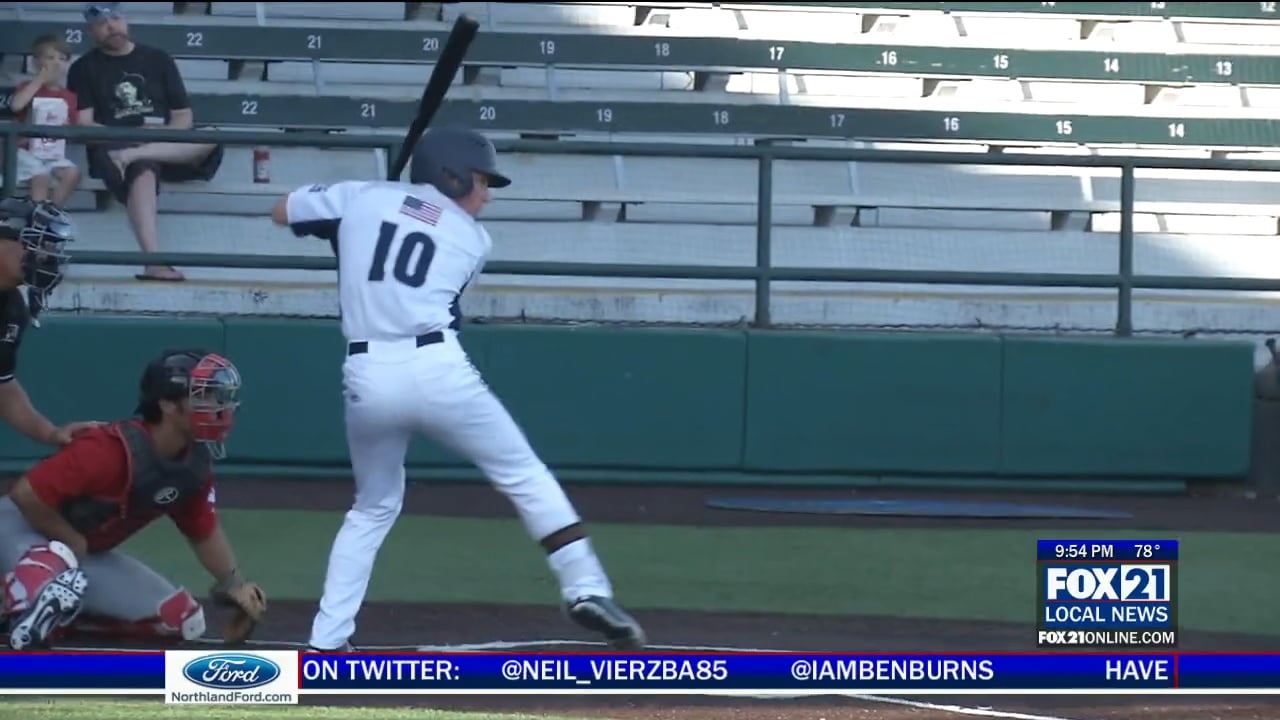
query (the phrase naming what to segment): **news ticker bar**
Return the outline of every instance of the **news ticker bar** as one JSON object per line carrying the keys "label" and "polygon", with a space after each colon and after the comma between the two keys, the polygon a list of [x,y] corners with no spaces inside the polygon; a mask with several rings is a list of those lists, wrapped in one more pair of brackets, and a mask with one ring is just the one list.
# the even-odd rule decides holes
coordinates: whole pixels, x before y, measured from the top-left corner
{"label": "news ticker bar", "polygon": [[262,661],[252,653],[184,653],[181,666],[161,653],[0,654],[0,694],[39,691],[171,691],[176,677],[189,691],[191,682],[211,691],[242,692],[258,688],[306,693],[399,693],[538,692],[578,693],[776,691],[890,691],[1175,690],[1280,691],[1280,653],[1093,653],[905,654],[699,653],[589,654],[417,653],[304,654],[273,651],[274,662]]}

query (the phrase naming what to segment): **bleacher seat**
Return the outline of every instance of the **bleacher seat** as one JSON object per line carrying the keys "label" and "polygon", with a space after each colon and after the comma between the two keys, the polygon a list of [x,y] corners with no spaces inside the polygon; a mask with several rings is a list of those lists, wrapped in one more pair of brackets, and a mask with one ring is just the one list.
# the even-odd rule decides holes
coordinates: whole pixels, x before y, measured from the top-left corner
{"label": "bleacher seat", "polygon": [[520,27],[539,26],[559,27],[570,26],[599,27],[629,27],[635,23],[635,6],[621,4],[563,3],[559,4],[494,2],[443,2],[441,20],[452,24],[459,16],[466,14],[491,27],[510,26]]}
{"label": "bleacher seat", "polygon": [[196,82],[209,80],[216,81],[228,80],[230,76],[230,62],[223,60],[183,59],[176,59],[176,64],[185,82]]}
{"label": "bleacher seat", "polygon": [[372,2],[366,0],[358,3],[328,2],[209,2],[209,14],[216,16],[239,17],[256,17],[260,10],[266,18],[348,20],[385,20],[392,21],[404,19],[405,2]]}
{"label": "bleacher seat", "polygon": [[[437,121],[469,123],[502,138],[527,134],[581,140],[744,144],[763,138],[816,145],[952,151],[1209,156],[1210,152],[1255,155],[1280,146],[1280,54],[1275,53],[1280,17],[1256,3],[1113,4],[1085,13],[1037,3],[429,3],[210,3],[196,3],[129,3],[135,36],[177,56],[202,124],[225,128],[351,131],[399,136],[416,111],[419,93],[454,18],[467,12],[485,26]],[[1105,272],[1115,270],[1119,183],[1114,169],[778,161],[774,180],[774,260],[782,266]],[[746,160],[506,155],[516,185],[499,193],[489,212],[497,260],[753,264],[756,168]],[[1137,192],[1138,271],[1163,274],[1266,273],[1280,210],[1280,180],[1274,175],[1140,171]],[[278,194],[303,183],[380,177],[386,157],[372,151],[272,147],[272,183],[252,184],[250,147],[231,147],[214,181],[166,188],[160,199],[165,250],[327,254],[324,245],[294,240],[260,218]],[[973,323],[1108,328],[1111,291],[778,284],[775,318],[782,322],[897,324]],[[584,319],[731,322],[751,313],[751,283],[497,276],[478,286],[468,312]],[[189,269],[187,286],[139,285],[129,269],[76,267],[57,308],[140,309],[160,298],[172,310],[328,314],[334,313],[331,273]],[[77,3],[0,3],[0,88],[30,73],[24,57],[34,35],[53,31],[86,50]],[[125,220],[97,181],[87,181],[72,202],[91,249],[134,249]],[[1192,315],[1211,326],[1244,327],[1263,315],[1236,296]],[[1193,295],[1168,293],[1139,314],[1149,326],[1177,324]]]}
{"label": "bleacher seat", "polygon": [[[11,10],[27,13],[31,12],[40,13],[65,13],[80,16],[85,6],[84,2],[0,2],[0,11]],[[173,3],[161,2],[122,2],[121,9],[132,17],[158,17],[172,14]]]}
{"label": "bleacher seat", "polygon": [[1266,108],[1280,107],[1280,88],[1240,87],[1239,91],[1242,107]]}
{"label": "bleacher seat", "polygon": [[[743,33],[777,39],[829,42],[841,42],[862,33],[861,16],[846,12],[832,12],[796,11],[792,8],[780,10],[735,10],[735,17]],[[646,24],[667,27],[671,14],[655,13],[649,14]]]}

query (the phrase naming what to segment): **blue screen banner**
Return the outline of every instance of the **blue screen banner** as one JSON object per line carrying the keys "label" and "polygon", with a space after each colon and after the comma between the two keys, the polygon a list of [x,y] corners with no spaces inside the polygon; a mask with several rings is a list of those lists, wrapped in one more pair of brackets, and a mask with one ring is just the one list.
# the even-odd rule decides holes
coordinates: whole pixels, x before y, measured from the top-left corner
{"label": "blue screen banner", "polygon": [[852,654],[756,653],[541,654],[517,655],[502,653],[416,654],[302,654],[299,691],[331,693],[375,691],[455,694],[521,692],[603,693],[773,691],[802,693],[843,692],[1016,692],[1079,690],[1172,691],[1181,682],[1184,687],[1234,687],[1237,680],[1253,690],[1274,687],[1280,693],[1280,654],[1268,663],[1254,662],[1255,656],[1216,655],[1197,658],[1196,677],[1189,679],[1177,653],[1142,653]]}
{"label": "blue screen banner", "polygon": [[165,656],[163,652],[129,653],[102,652],[62,653],[27,652],[0,652],[0,694],[14,690],[48,690],[161,691],[165,688]]}
{"label": "blue screen banner", "polygon": [[1140,694],[1219,691],[1233,694],[1280,695],[1280,653],[1094,652],[956,653],[727,653],[657,652],[630,654],[608,653],[321,653],[184,651],[180,653],[133,653],[0,653],[0,694],[171,694],[179,675],[203,689],[197,693],[233,692],[243,699],[271,688],[282,691],[297,686],[296,694],[593,694],[828,694],[832,693],[963,694],[1018,694],[1102,691]]}
{"label": "blue screen banner", "polygon": [[661,654],[589,655],[551,654],[520,657],[498,654],[474,654],[429,657],[417,655],[372,657],[355,655],[303,656],[300,677],[301,690],[392,689],[435,688],[461,690],[689,690],[693,689],[837,691],[872,689],[887,690],[1001,688],[1005,689],[1105,687],[1116,688],[1154,688],[1170,686],[1175,666],[1172,655],[1126,660],[1107,656],[1069,655],[1038,656],[1017,654],[982,656],[952,655],[852,655],[738,654],[707,655]]}

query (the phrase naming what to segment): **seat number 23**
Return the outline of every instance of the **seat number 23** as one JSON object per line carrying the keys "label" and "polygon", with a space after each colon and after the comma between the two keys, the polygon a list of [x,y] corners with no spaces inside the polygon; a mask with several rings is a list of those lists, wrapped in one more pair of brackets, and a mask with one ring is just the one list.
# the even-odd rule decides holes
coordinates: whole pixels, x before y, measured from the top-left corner
{"label": "seat number 23", "polygon": [[[415,288],[420,288],[425,284],[428,272],[434,257],[436,247],[432,238],[423,232],[413,231],[403,237],[395,254],[394,262],[390,270],[391,277],[402,284]],[[392,253],[392,247],[399,232],[399,226],[390,222],[383,222],[381,226],[368,276],[369,282],[381,282],[386,280],[388,262]]]}

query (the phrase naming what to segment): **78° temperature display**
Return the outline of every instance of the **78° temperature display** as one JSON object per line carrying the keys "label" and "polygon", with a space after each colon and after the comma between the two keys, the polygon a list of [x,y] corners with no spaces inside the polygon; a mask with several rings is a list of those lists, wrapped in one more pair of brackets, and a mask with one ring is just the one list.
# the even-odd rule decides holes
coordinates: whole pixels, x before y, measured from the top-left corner
{"label": "78\u00b0 temperature display", "polygon": [[1037,560],[1041,562],[1109,560],[1140,561],[1176,561],[1178,557],[1178,541],[1173,539],[1163,540],[1064,540],[1038,540]]}

